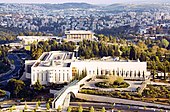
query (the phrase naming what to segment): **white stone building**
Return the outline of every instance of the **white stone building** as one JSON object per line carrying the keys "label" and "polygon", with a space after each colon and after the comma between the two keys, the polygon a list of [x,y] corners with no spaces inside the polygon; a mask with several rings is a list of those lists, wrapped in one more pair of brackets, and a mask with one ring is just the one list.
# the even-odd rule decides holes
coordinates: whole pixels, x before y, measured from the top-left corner
{"label": "white stone building", "polygon": [[71,30],[69,31],[65,31],[66,39],[68,41],[77,41],[75,40],[80,41],[84,40],[82,39],[89,40],[94,40],[95,38],[94,33],[90,31],[80,30]]}
{"label": "white stone building", "polygon": [[[113,58],[109,58],[102,60],[77,60],[75,57],[73,52],[51,51],[53,52],[47,52],[43,53],[39,59],[34,61],[26,61],[25,66],[26,64],[25,69],[27,78],[31,77],[31,84],[35,84],[36,81],[39,80],[41,84],[45,85],[49,83],[60,83],[69,82],[78,72],[80,73],[84,70],[86,70],[88,76],[89,75],[108,75],[112,74],[124,77],[126,79],[137,79],[144,80],[148,78],[149,76],[149,72],[147,72],[147,63],[145,62],[140,62],[139,60],[135,61],[128,61],[114,60]],[[31,69],[29,69],[28,65],[31,65]]]}
{"label": "white stone building", "polygon": [[33,43],[36,42],[36,43],[42,41],[47,41],[53,39],[59,39],[59,37],[53,36],[18,36],[17,39],[19,39],[22,43],[24,45],[28,45]]}
{"label": "white stone building", "polygon": [[43,41],[47,41],[53,39],[55,39],[59,41],[66,40],[64,41],[69,41],[78,42],[83,40],[84,39],[89,40],[93,40],[97,38],[95,37],[93,32],[89,31],[79,30],[72,30],[68,31],[65,31],[66,39],[65,36],[61,37],[53,36],[18,36],[17,39],[20,40],[23,45],[29,45],[35,42],[37,43],[38,42]]}

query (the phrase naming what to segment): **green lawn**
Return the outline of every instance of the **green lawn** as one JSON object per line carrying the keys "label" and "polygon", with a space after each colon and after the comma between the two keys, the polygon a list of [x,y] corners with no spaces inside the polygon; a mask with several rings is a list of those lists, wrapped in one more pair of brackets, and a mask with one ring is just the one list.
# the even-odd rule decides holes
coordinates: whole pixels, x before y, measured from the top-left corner
{"label": "green lawn", "polygon": [[119,84],[113,83],[115,84],[108,84],[105,82],[99,82],[95,84],[96,87],[105,88],[126,88],[130,86],[127,82],[123,82]]}

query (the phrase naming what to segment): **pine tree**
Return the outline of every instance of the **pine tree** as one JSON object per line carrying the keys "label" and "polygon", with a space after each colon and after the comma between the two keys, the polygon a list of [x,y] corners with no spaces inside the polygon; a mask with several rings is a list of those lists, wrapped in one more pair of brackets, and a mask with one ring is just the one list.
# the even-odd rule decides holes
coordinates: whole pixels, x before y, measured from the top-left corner
{"label": "pine tree", "polygon": [[36,104],[36,108],[35,109],[37,110],[39,106],[38,101]]}
{"label": "pine tree", "polygon": [[92,105],[90,108],[90,112],[95,112],[94,108],[93,107]]}
{"label": "pine tree", "polygon": [[26,102],[25,105],[24,110],[27,110],[28,109],[27,104]]}
{"label": "pine tree", "polygon": [[62,107],[59,105],[57,109],[58,112],[61,112],[62,111]]}
{"label": "pine tree", "polygon": [[51,109],[50,108],[50,104],[48,102],[46,105],[47,110]]}
{"label": "pine tree", "polygon": [[105,107],[103,107],[101,111],[102,112],[106,112]]}
{"label": "pine tree", "polygon": [[67,110],[67,112],[71,112],[72,110],[73,109],[69,106]]}
{"label": "pine tree", "polygon": [[83,112],[83,108],[84,107],[80,106],[79,105],[78,112]]}
{"label": "pine tree", "polygon": [[39,102],[38,100],[38,106],[42,105],[41,104],[40,100]]}

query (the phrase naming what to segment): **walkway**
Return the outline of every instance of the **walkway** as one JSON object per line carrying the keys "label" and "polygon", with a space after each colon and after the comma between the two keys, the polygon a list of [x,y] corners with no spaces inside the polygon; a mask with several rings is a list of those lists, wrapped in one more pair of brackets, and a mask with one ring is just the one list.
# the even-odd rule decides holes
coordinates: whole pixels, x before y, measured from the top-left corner
{"label": "walkway", "polygon": [[147,84],[156,85],[163,85],[170,86],[170,84],[168,83],[156,82],[150,81],[152,82],[148,82]]}
{"label": "walkway", "polygon": [[76,97],[80,99],[83,99],[89,101],[103,102],[112,103],[116,103],[123,104],[132,105],[145,106],[147,107],[148,106],[161,108],[165,108],[169,110],[170,110],[170,106],[157,104],[152,103],[148,103],[140,101],[135,101],[131,100],[123,99],[108,97],[103,96],[93,95],[78,93]]}

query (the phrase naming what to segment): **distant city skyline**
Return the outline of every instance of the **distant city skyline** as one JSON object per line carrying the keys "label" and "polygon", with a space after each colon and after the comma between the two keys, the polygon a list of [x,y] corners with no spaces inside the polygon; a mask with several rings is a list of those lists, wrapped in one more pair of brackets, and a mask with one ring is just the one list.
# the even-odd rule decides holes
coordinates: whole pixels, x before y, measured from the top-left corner
{"label": "distant city skyline", "polygon": [[122,3],[163,3],[161,2],[165,3],[170,1],[166,0],[148,0],[150,1],[146,0],[0,0],[0,3],[50,3],[54,4],[67,3],[73,2],[82,3],[97,4],[107,4]]}

